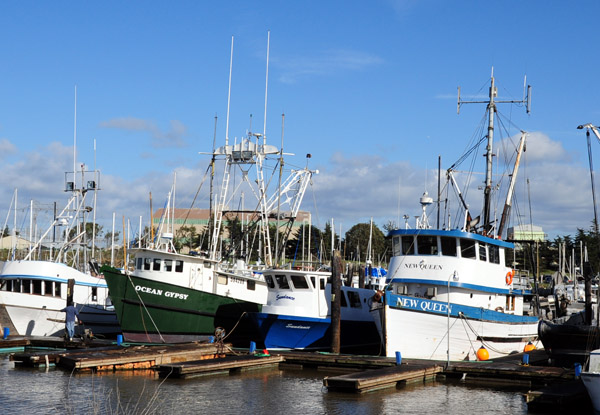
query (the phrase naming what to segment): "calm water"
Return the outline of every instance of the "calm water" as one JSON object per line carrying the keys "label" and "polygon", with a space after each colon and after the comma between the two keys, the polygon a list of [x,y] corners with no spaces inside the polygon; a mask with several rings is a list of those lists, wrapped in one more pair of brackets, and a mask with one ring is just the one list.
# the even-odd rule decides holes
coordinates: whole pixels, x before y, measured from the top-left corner
{"label": "calm water", "polygon": [[37,369],[15,367],[6,355],[0,355],[0,412],[8,414],[45,414],[49,413],[100,414],[180,413],[201,414],[302,414],[446,414],[450,415],[483,414],[527,414],[527,406],[520,392],[437,382],[360,395],[328,392],[322,385],[322,379],[329,373],[306,370],[277,370],[247,373],[229,376],[207,377],[188,380],[159,379],[150,371],[141,373],[73,374],[57,368]]}

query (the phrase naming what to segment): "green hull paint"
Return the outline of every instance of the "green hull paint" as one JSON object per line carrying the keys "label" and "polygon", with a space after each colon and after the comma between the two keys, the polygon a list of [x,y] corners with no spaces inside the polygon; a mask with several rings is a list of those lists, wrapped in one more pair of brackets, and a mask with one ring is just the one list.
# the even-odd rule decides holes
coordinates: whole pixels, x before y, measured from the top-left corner
{"label": "green hull paint", "polygon": [[223,327],[228,335],[226,341],[245,346],[253,335],[249,330],[250,325],[243,316],[245,312],[261,311],[261,305],[165,283],[139,278],[133,275],[127,276],[112,267],[102,267],[101,271],[105,277],[113,304],[126,341],[135,342],[164,342],[169,343],[205,340],[214,334],[217,327]]}

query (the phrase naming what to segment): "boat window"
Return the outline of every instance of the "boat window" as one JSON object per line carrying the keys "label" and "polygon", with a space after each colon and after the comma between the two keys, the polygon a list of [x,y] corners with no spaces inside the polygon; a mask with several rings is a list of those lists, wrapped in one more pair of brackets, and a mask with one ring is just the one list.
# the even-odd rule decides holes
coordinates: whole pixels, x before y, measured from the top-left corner
{"label": "boat window", "polygon": [[288,280],[286,276],[286,275],[279,274],[274,276],[277,282],[278,287],[281,289],[288,289],[290,288]]}
{"label": "boat window", "polygon": [[165,259],[164,262],[164,271],[169,272],[173,271],[172,270],[172,260],[168,259]]}
{"label": "boat window", "polygon": [[212,265],[211,262],[207,261],[206,260],[203,264],[205,268],[206,268],[210,269]]}
{"label": "boat window", "polygon": [[487,249],[486,251],[487,244],[481,243],[479,243],[479,259],[482,261],[487,261]]}
{"label": "boat window", "polygon": [[299,289],[308,289],[309,287],[308,283],[305,276],[303,275],[291,275],[292,283],[294,288]]}
{"label": "boat window", "polygon": [[32,280],[32,294],[41,295],[42,293],[42,281],[40,280]]}
{"label": "boat window", "polygon": [[151,264],[151,258],[144,258],[144,270],[150,270]]}
{"label": "boat window", "polygon": [[97,287],[92,287],[91,293],[92,301],[97,301],[98,299]]}
{"label": "boat window", "polygon": [[181,260],[176,260],[175,263],[175,272],[179,272],[179,273],[183,272],[183,261]]}
{"label": "boat window", "polygon": [[456,238],[448,237],[441,237],[440,239],[442,251],[442,254],[446,256],[456,256]]}
{"label": "boat window", "polygon": [[227,285],[228,283],[228,279],[227,275],[219,274],[218,273],[217,283],[223,285]]}
{"label": "boat window", "polygon": [[397,256],[401,255],[401,241],[400,237],[397,236],[392,239],[393,245],[393,256]]}
{"label": "boat window", "polygon": [[490,262],[495,264],[499,264],[500,262],[500,258],[499,247],[494,245],[488,245],[489,259]]}
{"label": "boat window", "polygon": [[312,276],[310,278],[311,283],[313,288],[316,288],[315,278],[316,277]]}
{"label": "boat window", "polygon": [[21,289],[22,281],[18,279],[14,281],[13,286],[13,292],[21,292]]}
{"label": "boat window", "polygon": [[136,261],[136,268],[141,270],[143,267],[143,258],[137,258]]}
{"label": "boat window", "polygon": [[271,276],[270,275],[266,275],[264,276],[268,287],[271,288],[275,288],[275,285],[273,280]]}
{"label": "boat window", "polygon": [[476,259],[475,241],[467,239],[460,239],[461,249],[461,255],[463,258]]}
{"label": "boat window", "polygon": [[347,293],[350,305],[353,308],[361,308],[361,303],[359,293],[354,291],[348,291]]}
{"label": "boat window", "polygon": [[437,236],[418,236],[417,241],[418,251],[419,255],[438,255]]}
{"label": "boat window", "polygon": [[160,259],[154,259],[153,262],[153,271],[160,271],[161,261]]}
{"label": "boat window", "polygon": [[62,283],[58,282],[55,282],[54,287],[54,295],[57,297],[61,297],[61,289]]}
{"label": "boat window", "polygon": [[44,295],[52,296],[53,294],[53,282],[51,281],[44,281]]}
{"label": "boat window", "polygon": [[255,290],[255,286],[256,282],[253,280],[247,280],[247,289],[250,290],[254,291]]}
{"label": "boat window", "polygon": [[31,280],[27,280],[23,279],[21,285],[21,292],[23,293],[27,293],[27,294],[31,293]]}
{"label": "boat window", "polygon": [[348,305],[344,291],[342,291],[340,292],[341,296],[341,307],[348,307]]}
{"label": "boat window", "polygon": [[324,290],[326,285],[325,280],[325,278],[320,278],[320,289],[323,290]]}
{"label": "boat window", "polygon": [[400,239],[402,239],[402,253],[405,255],[414,255],[414,243],[413,236],[404,236]]}

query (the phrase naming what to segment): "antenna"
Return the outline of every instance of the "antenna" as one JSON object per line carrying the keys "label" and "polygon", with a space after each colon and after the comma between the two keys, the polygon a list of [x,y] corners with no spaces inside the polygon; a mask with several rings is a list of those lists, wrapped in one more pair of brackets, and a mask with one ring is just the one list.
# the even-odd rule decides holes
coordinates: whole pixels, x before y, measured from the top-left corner
{"label": "antenna", "polygon": [[267,47],[266,70],[265,93],[265,100],[264,115],[263,138],[263,145],[267,144],[266,143],[266,133],[267,111],[267,103],[268,81],[268,76],[269,62],[270,40],[270,29],[268,32]]}
{"label": "antenna", "polygon": [[226,141],[225,145],[227,146],[228,144],[229,138],[228,134],[229,128],[230,104],[231,87],[232,71],[233,50],[234,42],[234,38],[232,35],[231,44],[230,66],[229,75],[229,81],[228,96],[227,109],[226,130],[226,138],[225,136]]}
{"label": "antenna", "polygon": [[74,100],[74,136],[73,157],[73,173],[74,175],[73,180],[74,184],[74,188],[76,188],[76,184],[75,183],[76,179],[75,174],[76,176],[76,144],[77,138],[76,140],[77,134],[77,85],[75,85]]}

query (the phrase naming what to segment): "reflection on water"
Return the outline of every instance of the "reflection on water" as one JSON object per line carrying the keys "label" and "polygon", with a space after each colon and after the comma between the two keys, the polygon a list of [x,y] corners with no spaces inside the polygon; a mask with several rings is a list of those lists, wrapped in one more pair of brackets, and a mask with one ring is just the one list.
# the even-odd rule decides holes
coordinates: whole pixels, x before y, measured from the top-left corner
{"label": "reflection on water", "polygon": [[523,396],[517,391],[501,391],[490,388],[476,388],[462,384],[433,382],[359,395],[355,394],[328,392],[321,384],[327,372],[306,370],[279,370],[248,372],[230,376],[204,377],[186,380],[160,379],[151,371],[146,371],[98,374],[73,374],[57,368],[43,369],[15,368],[6,356],[0,356],[0,405],[3,413],[31,415],[35,413],[73,413],[77,414],[102,413],[132,413],[257,414],[276,414],[283,413],[287,415],[332,414],[441,414],[456,415],[479,414],[527,414],[527,408]]}

